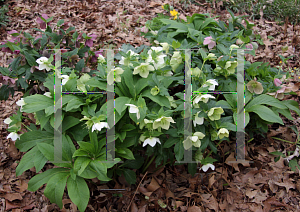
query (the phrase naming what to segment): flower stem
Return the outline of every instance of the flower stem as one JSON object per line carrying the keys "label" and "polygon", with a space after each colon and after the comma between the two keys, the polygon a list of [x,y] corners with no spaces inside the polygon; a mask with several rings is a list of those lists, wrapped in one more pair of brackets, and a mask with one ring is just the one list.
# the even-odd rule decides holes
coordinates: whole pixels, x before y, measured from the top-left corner
{"label": "flower stem", "polygon": [[30,128],[23,123],[21,121],[21,124],[29,130],[32,131]]}
{"label": "flower stem", "polygon": [[154,155],[145,167],[142,172],[142,173],[146,173],[145,172],[150,165],[153,161],[155,158],[155,157]]}

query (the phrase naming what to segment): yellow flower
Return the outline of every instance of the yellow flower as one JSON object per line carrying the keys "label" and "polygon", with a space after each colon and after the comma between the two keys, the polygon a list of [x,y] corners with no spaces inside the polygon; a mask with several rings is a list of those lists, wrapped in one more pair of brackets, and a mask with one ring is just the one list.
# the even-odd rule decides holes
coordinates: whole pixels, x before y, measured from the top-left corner
{"label": "yellow flower", "polygon": [[283,61],[280,61],[280,65],[282,62]]}
{"label": "yellow flower", "polygon": [[174,16],[174,21],[177,17],[178,13],[175,9],[172,11],[170,11],[171,16]]}

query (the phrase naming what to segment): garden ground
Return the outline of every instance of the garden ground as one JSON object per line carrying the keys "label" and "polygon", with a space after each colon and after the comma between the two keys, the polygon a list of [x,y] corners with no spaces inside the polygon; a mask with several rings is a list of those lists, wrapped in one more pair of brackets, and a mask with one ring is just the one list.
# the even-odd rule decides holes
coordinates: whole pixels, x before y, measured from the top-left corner
{"label": "garden ground", "polygon": [[[196,211],[300,211],[300,183],[299,170],[293,171],[286,164],[282,156],[277,162],[273,162],[277,156],[269,153],[276,151],[284,153],[295,150],[296,134],[288,127],[295,125],[300,131],[300,119],[295,115],[294,121],[284,120],[285,126],[275,125],[271,126],[266,138],[256,137],[247,144],[246,159],[253,162],[246,164],[233,164],[228,162],[234,160],[235,143],[225,143],[219,146],[219,152],[223,159],[217,163],[214,171],[210,170],[206,173],[199,171],[193,178],[188,174],[185,165],[171,167],[165,166],[154,173],[155,166],[150,166],[146,173],[138,175],[136,185],[129,186],[123,176],[105,185],[100,185],[98,180],[91,180],[88,184],[91,192],[91,196],[87,211],[186,211],[191,212]],[[0,41],[4,41],[9,39],[8,31],[15,30],[28,32],[33,35],[32,27],[37,27],[36,18],[42,14],[46,14],[50,17],[54,15],[54,22],[63,18],[79,31],[99,35],[94,47],[105,48],[119,48],[124,43],[129,43],[135,46],[143,44],[149,45],[146,39],[140,37],[139,30],[145,23],[159,13],[166,12],[160,7],[164,3],[174,4],[174,8],[181,14],[180,18],[197,13],[209,13],[214,16],[219,15],[219,19],[225,20],[229,17],[229,13],[220,4],[214,5],[198,1],[201,6],[191,5],[187,8],[177,1],[126,1],[122,0],[116,1],[107,0],[95,1],[53,1],[25,0],[21,1],[14,0],[9,1],[11,21],[7,27],[1,29]],[[1,211],[60,211],[57,205],[51,204],[43,194],[44,186],[36,192],[30,192],[26,190],[29,179],[35,175],[35,168],[25,172],[17,178],[14,170],[23,154],[18,151],[11,140],[6,139],[8,133],[2,120],[10,116],[17,111],[16,103],[22,96],[18,93],[7,101],[1,101],[0,114],[0,147],[1,151],[0,160],[0,205]],[[256,56],[248,59],[252,62],[257,61],[269,62],[273,66],[281,65],[278,53],[286,57],[293,55],[297,55],[288,61],[286,66],[292,68],[299,68],[299,40],[300,26],[294,27],[260,19],[255,21],[254,32],[260,34],[263,45],[259,45]],[[76,206],[72,204],[66,192],[63,199],[64,207],[61,211],[77,211]],[[5,55],[0,51],[0,66],[6,66],[9,62],[11,55]],[[290,95],[285,97],[299,102],[300,91],[295,95]],[[52,164],[47,164],[43,170],[53,168]],[[108,191],[104,189],[126,189],[118,191]],[[299,87],[296,74],[293,82]],[[282,53],[283,46],[287,46],[286,52]],[[292,143],[279,140],[273,137],[286,140]]]}

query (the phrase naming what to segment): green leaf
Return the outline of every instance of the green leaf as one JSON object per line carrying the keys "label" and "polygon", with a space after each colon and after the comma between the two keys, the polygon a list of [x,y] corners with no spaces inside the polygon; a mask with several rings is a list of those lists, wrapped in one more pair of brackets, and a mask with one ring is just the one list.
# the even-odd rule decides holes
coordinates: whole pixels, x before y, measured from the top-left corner
{"label": "green leaf", "polygon": [[25,97],[24,100],[26,104],[23,107],[23,111],[27,113],[31,113],[46,109],[46,108],[50,106],[54,106],[54,104],[53,99],[50,98],[44,95],[36,94],[34,95]]}
{"label": "green leaf", "polygon": [[89,201],[90,195],[89,189],[85,181],[82,177],[77,176],[76,179],[77,180],[74,180],[70,177],[68,178],[67,183],[68,194],[71,200],[78,208],[81,212],[84,212],[86,208]]}
{"label": "green leaf", "polygon": [[63,23],[64,25],[64,19],[62,19],[57,22],[57,26],[60,27]]}
{"label": "green leaf", "polygon": [[51,168],[53,169],[49,169],[44,172],[34,176],[34,177],[30,179],[28,183],[28,187],[27,190],[31,191],[35,191],[39,189],[43,184],[47,183],[50,178],[59,173],[67,173],[71,170],[64,168]]}
{"label": "green leaf", "polygon": [[193,175],[191,176],[193,177],[197,171],[197,163],[188,163],[188,170],[189,174]]}
{"label": "green leaf", "polygon": [[235,124],[227,122],[222,122],[220,126],[218,127],[221,128],[225,128],[231,131],[237,131],[237,126]]}
{"label": "green leaf", "polygon": [[293,158],[293,159],[289,161],[289,167],[290,167],[292,171],[296,172],[296,167],[297,167],[299,171],[300,169],[300,165],[299,167],[298,162],[296,158]]}
{"label": "green leaf", "polygon": [[19,140],[18,138],[14,145],[22,152],[26,152],[27,151],[38,143],[43,142],[49,143],[53,142],[54,136],[54,134],[49,132],[43,131],[30,131],[21,135]]}
{"label": "green leaf", "polygon": [[120,115],[125,109],[126,111],[127,106],[124,104],[129,104],[131,100],[130,98],[123,96],[124,97],[119,97],[115,99],[115,106],[116,110]]}
{"label": "green leaf", "polygon": [[24,155],[21,160],[16,169],[16,176],[18,176],[20,175],[25,171],[33,167],[34,167],[34,161],[33,156],[37,153],[38,149],[39,148],[35,147],[33,148]]}
{"label": "green leaf", "polygon": [[200,31],[201,31],[207,26],[211,23],[212,23],[216,25],[216,20],[215,22],[214,18],[206,18],[204,22],[201,26],[199,30]]}
{"label": "green leaf", "polygon": [[282,109],[287,109],[287,107],[284,103],[284,101],[282,101],[282,102],[275,98],[269,95],[263,94],[256,97],[252,100],[246,105],[245,110],[246,110],[254,105],[261,105],[263,104],[273,106]]}
{"label": "green leaf", "polygon": [[150,98],[151,100],[157,103],[161,106],[164,106],[170,109],[171,109],[170,103],[168,99],[168,98],[161,96],[158,95],[154,96],[150,93],[150,89],[149,89],[147,90],[146,90],[141,94],[142,96]]}
{"label": "green leaf", "polygon": [[173,28],[183,30],[184,32],[188,32],[188,28],[195,28],[191,26],[193,25],[182,24],[184,23],[178,23],[177,21],[166,19],[159,19],[161,22],[167,25],[170,24],[169,28]]}
{"label": "green leaf", "polygon": [[281,109],[274,107],[272,107],[272,110],[275,112],[279,113],[283,115],[287,118],[293,121],[294,119],[291,114],[290,110],[288,109]]}
{"label": "green leaf", "polygon": [[56,174],[50,178],[44,191],[44,195],[49,199],[51,203],[56,203],[62,210],[63,205],[62,200],[63,195],[67,180],[70,174],[70,173],[61,172]]}
{"label": "green leaf", "polygon": [[105,82],[100,81],[94,78],[90,78],[85,84],[90,86],[92,87],[96,87],[104,91],[106,91],[107,87],[107,83]]}
{"label": "green leaf", "polygon": [[136,183],[136,173],[133,171],[128,169],[124,169],[123,171],[122,169],[125,178],[128,183],[131,184],[131,185]]}
{"label": "green leaf", "polygon": [[177,142],[175,145],[174,149],[175,155],[177,161],[181,161],[182,157],[183,159],[184,152],[184,148],[182,142]]}
{"label": "green leaf", "polygon": [[70,101],[67,105],[66,110],[67,112],[73,109],[78,109],[81,105],[85,105],[84,104],[79,98],[75,99],[74,99]]}
{"label": "green leaf", "polygon": [[129,90],[130,93],[133,98],[135,98],[136,95],[135,84],[133,80],[133,74],[132,74],[133,72],[129,69],[125,69],[122,75],[123,78],[124,76],[124,81]]}
{"label": "green leaf", "polygon": [[68,117],[64,117],[62,124],[62,132],[64,132],[70,128],[80,123],[80,120],[79,119],[72,116],[66,116]]}
{"label": "green leaf", "polygon": [[142,166],[144,162],[144,158],[140,155],[136,154],[134,155],[135,159],[133,160],[127,160],[120,166],[122,166],[132,169],[138,169]]}
{"label": "green leaf", "polygon": [[34,157],[33,161],[34,159],[34,164],[36,171],[37,174],[44,166],[48,160],[47,159],[41,152],[42,151],[37,150],[39,151],[36,151],[35,155],[32,157]]}
{"label": "green leaf", "polygon": [[169,139],[164,143],[163,148],[169,148],[175,144],[175,143],[179,143],[179,138],[169,137]]}
{"label": "green leaf", "polygon": [[89,142],[80,141],[76,142],[79,144],[80,148],[92,154],[95,154],[96,152],[94,145]]}
{"label": "green leaf", "polygon": [[282,102],[290,109],[294,111],[300,116],[300,112],[298,103],[296,101],[292,100],[286,100]]}
{"label": "green leaf", "polygon": [[261,105],[255,105],[247,109],[248,112],[252,112],[256,113],[259,117],[266,121],[274,123],[279,123],[283,125],[282,119],[272,111],[272,110],[265,106]]}
{"label": "green leaf", "polygon": [[104,181],[110,181],[111,179],[107,177],[107,165],[108,164],[104,163],[98,159],[96,160],[94,160],[90,162],[90,167],[98,174],[97,177],[99,180]]}
{"label": "green leaf", "polygon": [[221,51],[223,54],[228,55],[230,52],[229,48],[227,48],[222,44],[218,44],[217,47],[217,49]]}
{"label": "green leaf", "polygon": [[127,148],[118,148],[116,152],[118,153],[118,155],[122,157],[130,160],[134,160],[135,159],[133,155],[132,151]]}
{"label": "green leaf", "polygon": [[146,87],[148,86],[148,79],[144,78],[140,78],[135,85],[135,87],[137,95],[139,95],[142,90]]}

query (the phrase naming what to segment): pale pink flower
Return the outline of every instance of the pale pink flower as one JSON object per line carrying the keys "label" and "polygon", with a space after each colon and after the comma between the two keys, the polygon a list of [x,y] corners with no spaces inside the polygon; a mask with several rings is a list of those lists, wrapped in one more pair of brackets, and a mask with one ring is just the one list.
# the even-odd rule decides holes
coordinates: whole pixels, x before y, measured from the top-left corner
{"label": "pale pink flower", "polygon": [[213,40],[211,36],[204,38],[204,42],[203,43],[204,45],[208,45],[208,48],[211,49],[215,47],[216,46],[216,42],[214,41]]}
{"label": "pale pink flower", "polygon": [[281,85],[283,83],[279,80],[281,79],[275,78],[274,81],[275,86],[277,86],[277,87]]}

